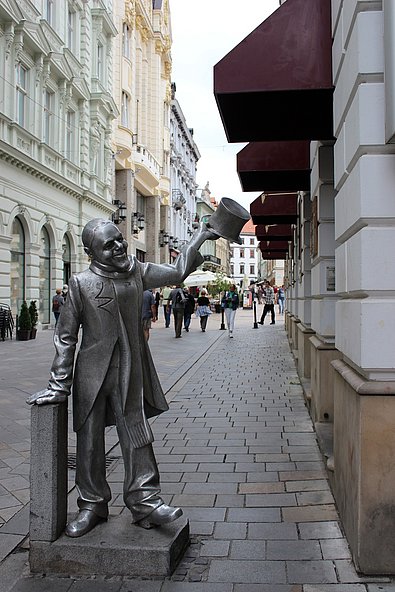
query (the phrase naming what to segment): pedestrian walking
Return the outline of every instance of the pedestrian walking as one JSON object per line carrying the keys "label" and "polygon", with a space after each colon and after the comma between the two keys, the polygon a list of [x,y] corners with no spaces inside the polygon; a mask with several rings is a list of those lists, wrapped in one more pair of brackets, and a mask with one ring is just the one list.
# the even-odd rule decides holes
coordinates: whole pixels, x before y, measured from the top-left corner
{"label": "pedestrian walking", "polygon": [[279,308],[279,313],[281,316],[284,312],[284,309],[285,293],[284,285],[282,285],[282,286],[278,288],[277,296],[277,300]]}
{"label": "pedestrian walking", "polygon": [[233,333],[234,329],[235,319],[236,312],[239,306],[239,296],[235,284],[231,284],[229,290],[225,292],[224,296],[223,296],[221,301],[221,305],[224,310],[226,318],[229,338],[233,338]]}
{"label": "pedestrian walking", "polygon": [[196,314],[200,319],[200,325],[202,332],[206,331],[208,317],[211,313],[210,305],[210,301],[208,297],[206,289],[202,289],[197,300],[197,305]]}
{"label": "pedestrian walking", "polygon": [[263,291],[264,299],[264,306],[261,318],[259,324],[263,325],[266,316],[269,311],[271,314],[271,324],[275,325],[275,311],[274,307],[275,299],[275,293],[268,280],[265,280],[264,285]]}
{"label": "pedestrian walking", "polygon": [[148,342],[149,338],[149,332],[152,326],[152,322],[156,322],[157,318],[156,306],[155,297],[151,289],[143,291],[142,312],[142,318],[143,332],[145,337]]}
{"label": "pedestrian walking", "polygon": [[195,301],[194,297],[190,291],[188,287],[184,289],[184,294],[186,299],[184,311],[184,328],[186,332],[189,332],[189,329],[191,321],[191,317],[195,310]]}
{"label": "pedestrian walking", "polygon": [[172,307],[171,306],[168,302],[169,302],[169,296],[171,292],[172,288],[168,286],[165,286],[162,291],[162,300],[164,313],[165,327],[168,328],[170,327],[171,315],[171,311]]}
{"label": "pedestrian walking", "polygon": [[64,299],[62,295],[62,289],[58,288],[57,288],[55,294],[52,299],[52,311],[54,315],[55,319],[55,328],[57,325],[58,321],[62,308],[64,304]]}
{"label": "pedestrian walking", "polygon": [[184,315],[185,303],[186,299],[183,291],[180,285],[176,285],[176,287],[170,293],[168,300],[168,304],[170,307],[170,301],[173,313],[175,326],[175,337],[180,338],[183,336],[181,334]]}

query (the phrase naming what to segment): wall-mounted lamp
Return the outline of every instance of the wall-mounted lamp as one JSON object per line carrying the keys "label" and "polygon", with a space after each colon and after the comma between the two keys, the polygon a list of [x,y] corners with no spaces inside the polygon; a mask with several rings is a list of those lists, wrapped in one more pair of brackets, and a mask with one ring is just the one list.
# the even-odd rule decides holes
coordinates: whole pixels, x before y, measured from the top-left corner
{"label": "wall-mounted lamp", "polygon": [[168,244],[170,239],[169,234],[163,230],[160,230],[159,235],[159,246],[162,247]]}
{"label": "wall-mounted lamp", "polygon": [[116,199],[114,201],[113,199],[113,204],[117,206],[117,210],[113,213],[112,217],[112,221],[116,224],[118,224],[126,219],[126,213],[127,207],[126,209],[126,204],[120,200]]}
{"label": "wall-mounted lamp", "polygon": [[169,237],[169,241],[168,243],[169,249],[173,249],[174,245],[173,241],[174,239],[174,237],[172,236]]}
{"label": "wall-mounted lamp", "polygon": [[145,220],[144,215],[139,212],[134,212],[132,215],[132,232],[133,234],[137,234],[145,228]]}
{"label": "wall-mounted lamp", "polygon": [[173,248],[176,249],[178,248],[178,245],[179,241],[177,237],[176,236],[173,240]]}

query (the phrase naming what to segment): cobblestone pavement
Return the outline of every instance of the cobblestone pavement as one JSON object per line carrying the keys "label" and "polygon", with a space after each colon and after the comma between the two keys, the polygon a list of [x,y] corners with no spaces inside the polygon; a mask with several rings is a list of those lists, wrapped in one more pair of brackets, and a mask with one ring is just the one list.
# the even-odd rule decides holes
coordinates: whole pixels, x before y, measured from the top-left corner
{"label": "cobblestone pavement", "polygon": [[[52,354],[51,331],[39,333],[37,343],[5,342],[0,344],[1,365],[0,388],[0,522],[0,592],[193,592],[395,592],[395,582],[389,578],[359,576],[354,570],[348,546],[342,532],[315,435],[289,348],[281,317],[274,326],[266,325],[254,331],[251,311],[238,310],[235,339],[229,339],[226,331],[219,331],[220,315],[211,316],[206,334],[201,333],[194,318],[191,331],[175,341],[173,329],[165,329],[161,320],[151,332],[150,345],[171,409],[153,421],[156,453],[161,475],[163,497],[167,503],[181,506],[190,521],[191,544],[172,577],[153,580],[95,577],[87,578],[31,576],[28,571],[28,528],[30,417],[25,401],[27,394],[44,387]],[[122,499],[123,468],[114,430],[108,432],[109,454],[116,459],[109,469],[109,481],[114,494],[110,514],[115,515],[125,511]],[[75,493],[71,490],[70,499],[74,503]],[[70,433],[71,451],[75,441]],[[70,470],[70,490],[74,475]]]}

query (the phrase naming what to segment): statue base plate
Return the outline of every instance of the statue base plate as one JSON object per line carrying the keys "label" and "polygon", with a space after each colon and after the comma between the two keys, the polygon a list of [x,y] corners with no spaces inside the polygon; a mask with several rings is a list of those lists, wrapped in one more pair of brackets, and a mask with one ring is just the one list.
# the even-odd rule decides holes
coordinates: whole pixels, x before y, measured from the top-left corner
{"label": "statue base plate", "polygon": [[54,542],[31,541],[29,554],[30,568],[33,573],[48,573],[64,575],[110,575],[144,577],[166,576],[172,574],[189,544],[189,521],[183,517],[169,524],[147,530],[132,524],[130,514],[126,511],[118,516],[109,518],[108,522],[100,523],[90,532],[80,538],[70,538],[63,534]]}

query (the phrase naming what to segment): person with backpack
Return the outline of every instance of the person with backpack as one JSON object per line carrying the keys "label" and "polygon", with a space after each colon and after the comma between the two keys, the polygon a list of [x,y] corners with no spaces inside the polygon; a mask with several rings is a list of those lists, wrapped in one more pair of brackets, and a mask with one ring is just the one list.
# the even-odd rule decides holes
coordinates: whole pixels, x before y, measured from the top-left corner
{"label": "person with backpack", "polygon": [[58,288],[55,294],[52,299],[52,311],[54,315],[55,319],[55,328],[57,325],[61,310],[64,304],[64,299],[62,295],[62,289]]}
{"label": "person with backpack", "polygon": [[224,310],[226,318],[229,338],[233,338],[233,333],[234,329],[235,319],[236,312],[239,306],[239,297],[236,286],[235,284],[231,284],[229,288],[225,293],[221,301],[221,305]]}
{"label": "person with backpack", "polygon": [[172,309],[174,318],[175,330],[175,338],[180,338],[183,336],[181,335],[186,299],[184,293],[180,285],[176,285],[176,286],[170,293],[168,299],[168,307],[170,307],[170,301]]}

